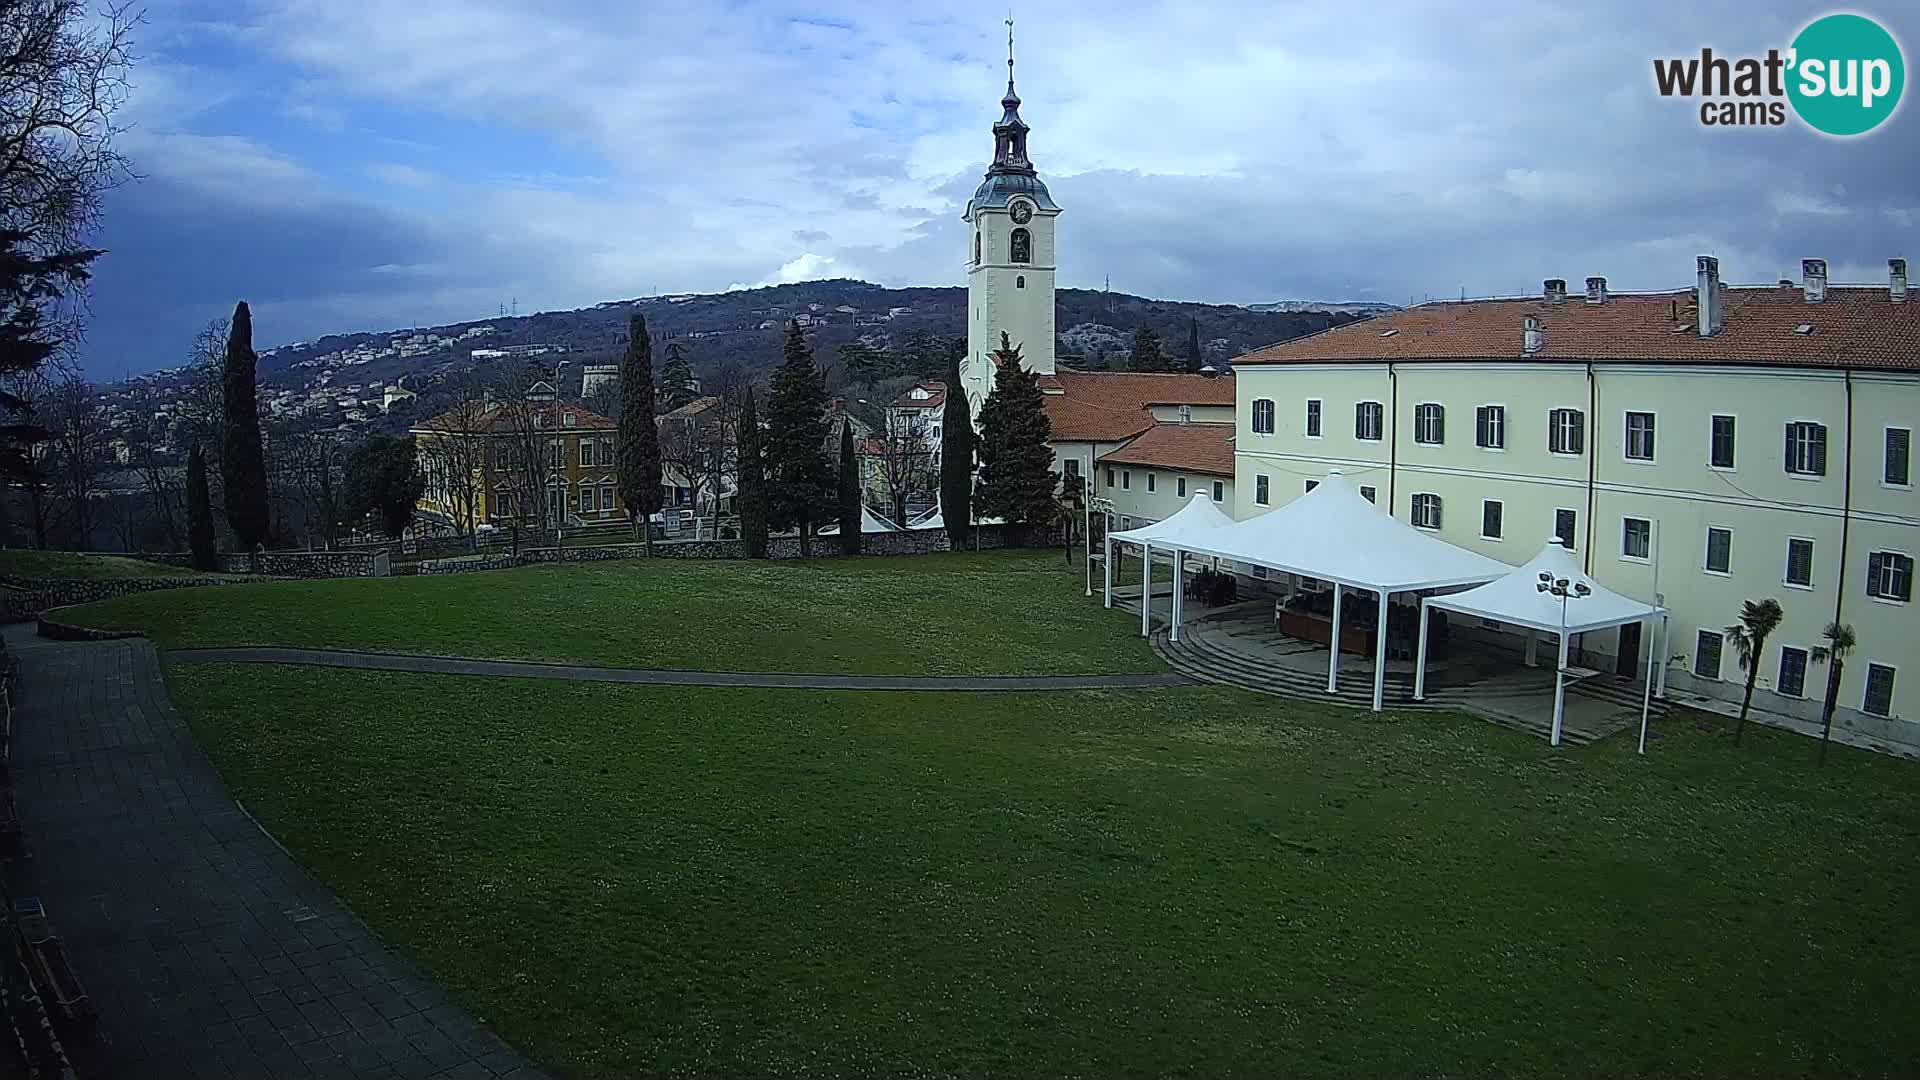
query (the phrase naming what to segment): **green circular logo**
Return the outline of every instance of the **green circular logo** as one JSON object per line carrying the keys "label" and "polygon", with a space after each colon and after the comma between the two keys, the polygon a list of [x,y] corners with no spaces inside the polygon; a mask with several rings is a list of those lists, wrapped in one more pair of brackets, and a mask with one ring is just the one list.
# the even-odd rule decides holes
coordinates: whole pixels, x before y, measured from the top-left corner
{"label": "green circular logo", "polygon": [[1787,91],[1794,110],[1808,125],[1825,134],[1844,137],[1866,133],[1882,123],[1896,111],[1904,86],[1904,60],[1898,44],[1889,32],[1871,19],[1855,14],[1831,14],[1817,19],[1805,27],[1793,41]]}

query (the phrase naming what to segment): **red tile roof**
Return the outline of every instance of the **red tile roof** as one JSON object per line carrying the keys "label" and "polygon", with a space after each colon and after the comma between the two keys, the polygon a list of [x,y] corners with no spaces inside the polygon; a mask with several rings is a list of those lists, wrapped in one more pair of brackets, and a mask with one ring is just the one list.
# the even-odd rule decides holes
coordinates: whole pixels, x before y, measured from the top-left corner
{"label": "red tile roof", "polygon": [[1110,463],[1150,466],[1214,475],[1232,476],[1234,472],[1234,425],[1218,423],[1163,423],[1151,427],[1127,445],[1100,457],[1098,464]]}
{"label": "red tile roof", "polygon": [[1038,378],[1056,441],[1122,441],[1150,428],[1156,423],[1148,407],[1155,404],[1234,405],[1234,384],[1230,375],[1213,378],[1193,374],[1077,371],[1061,367],[1055,375]]}
{"label": "red tile roof", "polygon": [[[943,407],[946,396],[946,383],[938,381],[917,384],[897,396],[891,403],[893,408],[935,409]],[[914,390],[927,390],[931,396],[917,401],[910,396]]]}
{"label": "red tile roof", "polygon": [[[1578,292],[1557,305],[1535,298],[1431,302],[1270,346],[1234,359],[1235,366],[1301,362],[1509,359],[1536,361],[1628,361],[1920,370],[1920,295],[1894,304],[1886,286],[1831,286],[1821,303],[1806,303],[1799,285],[1721,287],[1724,315],[1720,331],[1704,339],[1697,334],[1694,291],[1614,295],[1605,304],[1588,304]],[[1539,319],[1544,347],[1532,355],[1522,350],[1525,318]]]}
{"label": "red tile roof", "polygon": [[[489,434],[506,434],[516,432],[519,416],[499,403],[485,407],[470,423],[450,411],[422,422],[411,431],[440,431],[458,434],[480,433]],[[555,402],[532,403],[541,410],[541,431],[562,434],[579,431],[617,431],[617,424],[612,420],[577,405]],[[573,418],[573,426],[567,426],[566,419],[570,414]]]}

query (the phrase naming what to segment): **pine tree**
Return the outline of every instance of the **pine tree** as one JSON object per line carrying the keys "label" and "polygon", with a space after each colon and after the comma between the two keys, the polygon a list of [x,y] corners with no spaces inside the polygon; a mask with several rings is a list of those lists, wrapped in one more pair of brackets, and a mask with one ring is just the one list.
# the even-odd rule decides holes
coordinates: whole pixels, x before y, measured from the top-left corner
{"label": "pine tree", "polygon": [[682,344],[677,339],[668,341],[660,388],[666,412],[677,409],[696,399],[698,395],[697,384],[690,364],[685,358]]}
{"label": "pine tree", "polygon": [[1051,428],[1036,374],[1023,368],[1020,353],[1003,331],[1001,347],[992,355],[996,367],[994,387],[982,409],[980,439],[981,477],[976,499],[982,516],[1001,516],[1010,524],[1038,524],[1052,521],[1056,515],[1056,477],[1052,470]]}
{"label": "pine tree", "polygon": [[1136,330],[1132,352],[1129,362],[1129,371],[1158,372],[1166,371],[1168,367],[1157,332],[1148,327],[1142,326]]}
{"label": "pine tree", "polygon": [[1197,319],[1191,316],[1189,320],[1188,349],[1187,363],[1189,371],[1197,373],[1206,365],[1200,343],[1197,326]]}
{"label": "pine tree", "polygon": [[766,451],[769,526],[776,530],[798,529],[802,557],[810,557],[810,539],[815,527],[832,513],[836,486],[833,467],[826,450],[828,431],[825,415],[827,400],[824,382],[814,362],[813,351],[796,321],[788,324],[784,360],[772,376]]}
{"label": "pine tree", "polygon": [[972,519],[973,425],[965,388],[961,380],[960,363],[964,350],[950,352],[946,381],[947,391],[942,415],[940,498],[941,511],[951,550],[962,550],[966,547]]}
{"label": "pine tree", "polygon": [[762,451],[762,433],[758,421],[752,392],[749,388],[745,393],[740,407],[738,445],[738,473],[736,489],[736,504],[746,558],[765,559],[767,547],[766,479]]}
{"label": "pine tree", "polygon": [[257,356],[253,350],[250,310],[245,301],[236,305],[230,328],[224,363],[224,449],[222,464],[227,518],[241,549],[250,551],[267,543],[270,526],[268,492],[257,405]]}
{"label": "pine tree", "polygon": [[863,501],[859,483],[852,424],[843,420],[840,444],[839,475],[839,502],[840,546],[843,555],[859,555],[862,547]]}
{"label": "pine tree", "polygon": [[619,491],[626,508],[644,537],[646,554],[651,557],[653,540],[651,518],[662,506],[662,471],[658,431],[655,421],[655,398],[650,339],[643,314],[631,314],[621,377],[623,402],[619,428]]}
{"label": "pine tree", "polygon": [[196,444],[190,449],[187,466],[186,491],[189,522],[189,542],[194,569],[211,572],[217,568],[213,519],[205,457],[200,445]]}

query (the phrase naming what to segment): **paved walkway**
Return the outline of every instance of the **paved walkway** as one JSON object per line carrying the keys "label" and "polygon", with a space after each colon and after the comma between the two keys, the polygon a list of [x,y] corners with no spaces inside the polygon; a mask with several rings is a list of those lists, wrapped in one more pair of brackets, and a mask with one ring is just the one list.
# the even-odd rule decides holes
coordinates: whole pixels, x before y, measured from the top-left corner
{"label": "paved walkway", "polygon": [[165,696],[154,648],[143,639],[90,643],[49,642],[32,637],[29,627],[8,627],[5,639],[22,664],[11,769],[30,858],[10,867],[14,893],[40,896],[99,1015],[92,1040],[67,1040],[80,1077],[354,1078],[536,1076],[512,1051],[373,935],[258,828],[234,802]]}
{"label": "paved walkway", "polygon": [[422,655],[272,647],[235,647],[168,650],[168,662],[210,662],[284,664],[420,673],[499,676],[635,684],[834,690],[911,691],[946,690],[981,692],[1149,688],[1192,685],[1193,680],[1174,672],[1085,675],[1024,676],[876,676],[794,673],[722,672],[589,666]]}

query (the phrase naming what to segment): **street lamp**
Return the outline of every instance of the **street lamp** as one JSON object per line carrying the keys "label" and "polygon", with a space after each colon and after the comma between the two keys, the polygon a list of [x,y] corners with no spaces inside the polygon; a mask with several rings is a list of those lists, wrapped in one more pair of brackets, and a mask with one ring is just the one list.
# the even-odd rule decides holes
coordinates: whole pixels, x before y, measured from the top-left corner
{"label": "street lamp", "polygon": [[1571,581],[1567,578],[1556,578],[1550,571],[1540,571],[1536,592],[1557,596],[1561,600],[1558,662],[1556,673],[1554,707],[1549,745],[1556,746],[1561,744],[1563,726],[1565,683],[1568,666],[1568,638],[1566,626],[1567,603],[1569,599],[1585,598],[1592,593],[1591,587],[1583,581]]}
{"label": "street lamp", "polygon": [[567,502],[567,488],[566,479],[567,459],[562,421],[563,403],[561,396],[561,386],[564,369],[570,362],[562,360],[557,362],[554,371],[554,401],[555,405],[554,430],[558,452],[555,464],[555,491],[557,504],[555,518],[556,562],[561,561],[561,550],[564,546],[562,532]]}

